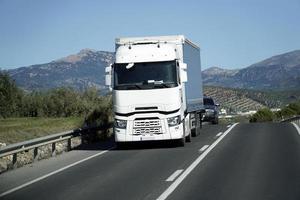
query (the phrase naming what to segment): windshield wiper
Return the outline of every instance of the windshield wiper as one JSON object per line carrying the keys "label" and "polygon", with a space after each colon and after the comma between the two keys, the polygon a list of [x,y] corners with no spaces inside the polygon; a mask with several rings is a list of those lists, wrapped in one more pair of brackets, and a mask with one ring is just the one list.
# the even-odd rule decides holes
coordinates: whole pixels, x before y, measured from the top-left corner
{"label": "windshield wiper", "polygon": [[162,86],[164,88],[169,88],[169,85],[168,85],[164,83],[160,83],[158,84],[154,84],[155,88],[157,86]]}
{"label": "windshield wiper", "polygon": [[142,89],[142,87],[138,84],[122,84],[124,85],[120,85],[116,86],[117,89],[121,89],[125,90],[128,89],[126,90],[137,89],[135,88],[139,89]]}
{"label": "windshield wiper", "polygon": [[135,84],[134,85],[135,87],[139,89],[143,89],[139,86],[141,85]]}

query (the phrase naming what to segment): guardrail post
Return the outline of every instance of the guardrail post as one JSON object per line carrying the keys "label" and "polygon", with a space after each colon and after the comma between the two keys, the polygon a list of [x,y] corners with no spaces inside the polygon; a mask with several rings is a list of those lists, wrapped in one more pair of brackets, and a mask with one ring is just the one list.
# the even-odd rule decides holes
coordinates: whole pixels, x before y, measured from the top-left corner
{"label": "guardrail post", "polygon": [[54,143],[56,142],[52,143],[52,150],[51,155],[52,157],[56,155],[56,143]]}
{"label": "guardrail post", "polygon": [[67,151],[70,151],[71,149],[71,138],[68,138],[67,143]]}
{"label": "guardrail post", "polygon": [[14,153],[13,156],[12,164],[13,166],[11,167],[16,168],[17,166],[17,153]]}
{"label": "guardrail post", "polygon": [[38,153],[38,147],[35,147],[33,153],[33,162],[34,162],[38,160],[38,155],[39,151]]}

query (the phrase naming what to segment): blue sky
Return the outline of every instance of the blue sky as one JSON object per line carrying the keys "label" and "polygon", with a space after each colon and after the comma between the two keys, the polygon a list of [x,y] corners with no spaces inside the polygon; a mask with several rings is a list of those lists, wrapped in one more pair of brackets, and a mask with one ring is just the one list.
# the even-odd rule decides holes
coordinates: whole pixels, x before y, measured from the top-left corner
{"label": "blue sky", "polygon": [[219,66],[227,68],[242,68],[271,56],[294,50],[300,49],[300,0],[209,0],[205,1],[197,0],[154,0],[122,1],[108,0],[104,1],[80,0],[0,0],[0,68],[6,69],[48,62],[75,53],[84,48],[90,48],[98,50],[114,51],[114,41],[115,37],[128,36],[164,35],[183,34],[201,47],[202,67],[204,69],[213,66]]}

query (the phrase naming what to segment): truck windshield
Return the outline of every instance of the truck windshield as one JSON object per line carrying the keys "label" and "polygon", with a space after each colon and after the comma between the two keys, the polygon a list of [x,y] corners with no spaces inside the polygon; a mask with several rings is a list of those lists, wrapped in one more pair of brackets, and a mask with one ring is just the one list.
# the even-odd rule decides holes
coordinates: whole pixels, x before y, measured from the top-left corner
{"label": "truck windshield", "polygon": [[127,64],[114,64],[114,89],[119,90],[142,89],[148,89],[165,88],[174,87],[178,86],[177,79],[176,61],[168,61],[164,62],[156,62],[138,63],[134,63],[134,65],[126,68]]}

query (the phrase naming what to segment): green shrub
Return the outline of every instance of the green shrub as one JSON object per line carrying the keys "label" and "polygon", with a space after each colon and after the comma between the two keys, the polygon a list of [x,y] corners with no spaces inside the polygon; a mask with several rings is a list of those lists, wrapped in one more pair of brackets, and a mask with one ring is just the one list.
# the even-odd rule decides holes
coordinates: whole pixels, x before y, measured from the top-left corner
{"label": "green shrub", "polygon": [[296,103],[292,103],[287,106],[287,108],[288,108],[294,111],[294,114],[299,115],[300,115],[300,102],[294,102]]}
{"label": "green shrub", "polygon": [[265,108],[258,110],[255,114],[251,116],[249,121],[252,122],[266,122],[273,121],[275,117],[275,116],[271,110],[267,108]]}

